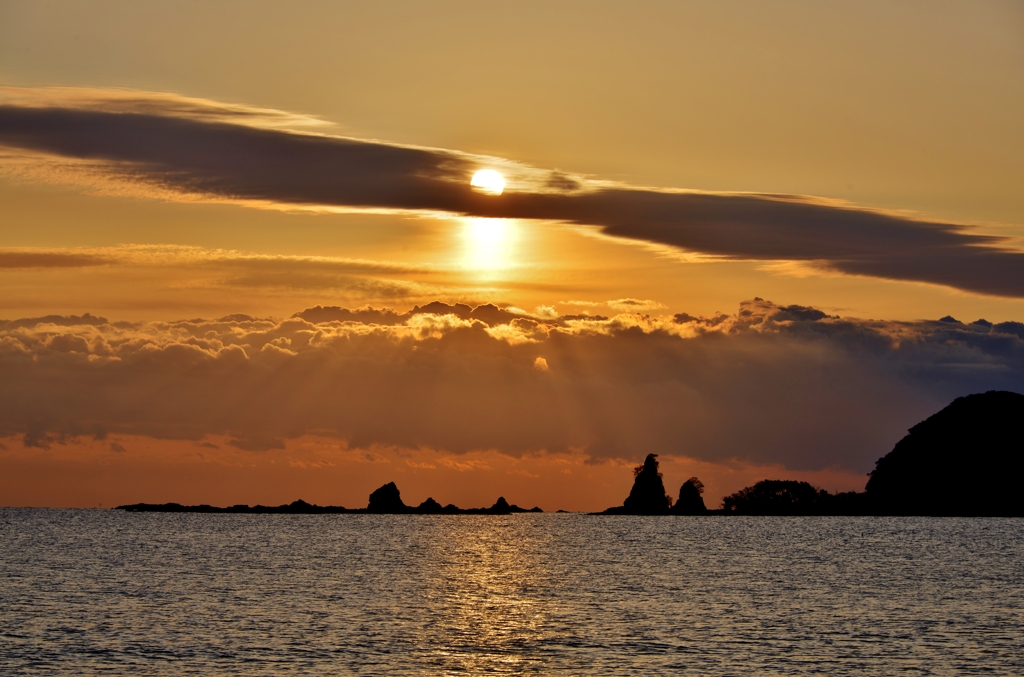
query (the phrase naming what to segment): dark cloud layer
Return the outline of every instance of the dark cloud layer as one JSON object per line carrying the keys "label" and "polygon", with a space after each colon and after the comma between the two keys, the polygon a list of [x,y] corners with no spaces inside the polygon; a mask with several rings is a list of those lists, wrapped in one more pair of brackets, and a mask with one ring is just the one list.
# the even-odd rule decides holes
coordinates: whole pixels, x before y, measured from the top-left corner
{"label": "dark cloud layer", "polygon": [[[216,109],[206,116],[195,101],[183,110],[165,95],[131,107],[121,101],[117,111],[60,106],[48,98],[46,107],[0,105],[0,145],[103,164],[121,179],[135,180],[175,191],[204,194],[222,199],[255,200],[282,204],[374,209],[437,211],[479,216],[553,220],[597,226],[610,235],[647,241],[730,259],[797,261],[842,273],[939,284],[974,292],[1012,297],[1024,297],[1024,252],[999,247],[1007,242],[954,224],[911,219],[890,213],[853,208],[800,196],[663,191],[580,181],[559,173],[522,167],[505,160],[436,149],[413,147],[257,127],[243,110]],[[502,196],[484,196],[469,189],[469,177],[483,165],[494,165],[510,174],[509,190]]]}
{"label": "dark cloud layer", "polygon": [[386,309],[311,308],[283,321],[241,315],[168,323],[113,323],[96,316],[34,318],[0,324],[0,436],[19,435],[26,446],[45,447],[80,435],[137,434],[199,441],[206,435],[227,435],[233,446],[255,452],[282,447],[286,439],[308,434],[335,436],[361,448],[377,445],[462,451],[495,449],[507,454],[583,449],[595,458],[641,458],[650,451],[718,461],[735,457],[801,469],[840,467],[865,472],[913,425],[960,395],[992,389],[1024,391],[1024,325],[1017,323],[891,322],[844,319],[801,306],[780,306],[757,299],[743,303],[738,313],[714,317],[621,315],[610,319],[522,317],[494,308],[429,304],[406,314]]}

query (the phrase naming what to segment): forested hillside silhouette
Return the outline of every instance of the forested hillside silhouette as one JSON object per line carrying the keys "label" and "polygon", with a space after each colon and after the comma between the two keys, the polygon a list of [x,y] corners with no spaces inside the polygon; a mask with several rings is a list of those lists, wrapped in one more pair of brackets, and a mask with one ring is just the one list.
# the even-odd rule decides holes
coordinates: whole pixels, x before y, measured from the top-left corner
{"label": "forested hillside silhouette", "polygon": [[1024,516],[1024,434],[1020,431],[1024,418],[1024,395],[1003,391],[992,391],[958,398],[946,408],[911,428],[890,453],[878,460],[864,491],[833,494],[799,480],[765,479],[724,498],[719,510],[704,510],[700,481],[693,477],[681,487],[679,500],[673,505],[665,492],[656,454],[649,454],[643,464],[634,469],[634,485],[623,505],[610,508],[600,514],[653,515],[657,514],[792,515],[911,515],[934,516]]}

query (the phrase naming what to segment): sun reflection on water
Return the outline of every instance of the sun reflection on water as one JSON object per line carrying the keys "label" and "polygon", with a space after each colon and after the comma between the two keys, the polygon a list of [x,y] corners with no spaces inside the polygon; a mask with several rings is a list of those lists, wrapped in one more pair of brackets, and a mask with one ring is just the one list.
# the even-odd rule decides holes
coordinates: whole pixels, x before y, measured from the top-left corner
{"label": "sun reflection on water", "polygon": [[513,518],[485,518],[468,524],[438,521],[436,538],[431,539],[437,549],[430,558],[440,564],[434,571],[428,596],[434,622],[430,624],[430,639],[438,661],[471,674],[520,672],[528,665],[537,668],[539,656],[529,656],[529,649],[542,641],[544,629],[551,608],[544,609],[537,598],[536,591],[544,587],[547,576],[537,554],[546,545],[529,523]]}

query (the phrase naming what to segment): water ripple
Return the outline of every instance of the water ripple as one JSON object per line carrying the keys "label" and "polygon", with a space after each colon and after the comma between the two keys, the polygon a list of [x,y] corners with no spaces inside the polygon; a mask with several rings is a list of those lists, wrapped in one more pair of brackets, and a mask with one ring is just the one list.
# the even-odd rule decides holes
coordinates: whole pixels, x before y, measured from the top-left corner
{"label": "water ripple", "polygon": [[224,675],[604,674],[785,675],[820,674],[907,675],[1024,674],[1024,520],[933,518],[756,518],[592,517],[577,515],[450,516],[146,514],[111,511],[2,509],[0,518],[0,673],[32,675]]}

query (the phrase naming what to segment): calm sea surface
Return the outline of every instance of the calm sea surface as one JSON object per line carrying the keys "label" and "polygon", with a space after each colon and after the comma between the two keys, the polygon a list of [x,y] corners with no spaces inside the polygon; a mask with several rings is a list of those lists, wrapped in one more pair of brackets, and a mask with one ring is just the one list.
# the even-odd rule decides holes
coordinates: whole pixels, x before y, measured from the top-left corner
{"label": "calm sea surface", "polygon": [[581,515],[447,516],[335,516],[130,514],[116,511],[1,509],[0,514],[0,672],[4,675],[93,674],[178,675],[636,674],[759,675],[1024,674],[1024,519],[860,518],[724,518],[594,517]]}

